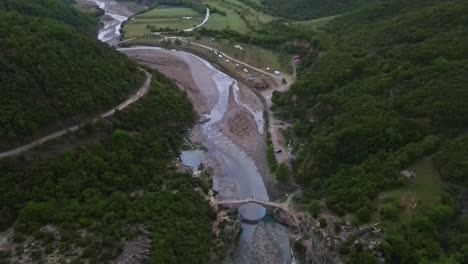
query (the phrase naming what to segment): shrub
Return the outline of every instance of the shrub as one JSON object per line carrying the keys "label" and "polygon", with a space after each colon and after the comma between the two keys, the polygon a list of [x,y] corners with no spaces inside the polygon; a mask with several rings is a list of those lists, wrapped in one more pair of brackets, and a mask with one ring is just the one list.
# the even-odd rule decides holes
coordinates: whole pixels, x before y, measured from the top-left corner
{"label": "shrub", "polygon": [[381,211],[381,215],[386,219],[393,219],[397,218],[398,214],[398,210],[397,207],[392,204],[387,204],[385,205],[384,205]]}
{"label": "shrub", "polygon": [[276,160],[274,147],[271,143],[269,144],[268,144],[267,148],[266,152],[267,150],[266,156],[267,154],[267,159],[270,171],[270,172],[274,172],[276,170],[277,166],[277,162]]}
{"label": "shrub", "polygon": [[276,171],[276,177],[279,182],[285,184],[283,183],[287,183],[289,180],[290,174],[291,174],[290,170],[286,164],[285,163],[281,163],[278,167]]}
{"label": "shrub", "polygon": [[372,216],[371,211],[366,207],[361,207],[356,213],[356,215],[360,223],[365,223],[370,221]]}
{"label": "shrub", "polygon": [[320,226],[321,228],[325,228],[327,226],[327,222],[326,219],[322,218],[319,219]]}
{"label": "shrub", "polygon": [[312,216],[316,218],[318,214],[319,214],[321,210],[321,206],[319,201],[315,199],[311,201],[307,204],[307,210],[311,215]]}

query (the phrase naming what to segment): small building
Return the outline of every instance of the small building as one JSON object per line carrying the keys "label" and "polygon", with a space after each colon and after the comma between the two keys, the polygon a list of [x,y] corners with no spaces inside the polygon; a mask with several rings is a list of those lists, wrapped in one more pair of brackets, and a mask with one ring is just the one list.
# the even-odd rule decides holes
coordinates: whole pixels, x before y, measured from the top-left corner
{"label": "small building", "polygon": [[400,175],[408,179],[414,179],[416,176],[416,172],[408,170],[402,170],[404,171],[400,171]]}

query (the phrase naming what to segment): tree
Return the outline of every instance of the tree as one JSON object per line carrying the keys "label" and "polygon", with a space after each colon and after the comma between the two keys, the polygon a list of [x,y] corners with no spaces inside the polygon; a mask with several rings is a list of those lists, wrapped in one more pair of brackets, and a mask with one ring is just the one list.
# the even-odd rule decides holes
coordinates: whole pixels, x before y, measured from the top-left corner
{"label": "tree", "polygon": [[361,223],[365,223],[370,221],[372,216],[372,214],[368,207],[361,207],[356,213],[356,215],[358,219]]}
{"label": "tree", "polygon": [[321,208],[320,201],[315,199],[311,201],[307,204],[307,210],[312,216],[316,218],[320,212],[321,210]]}
{"label": "tree", "polygon": [[277,167],[277,162],[275,154],[275,152],[273,144],[269,143],[271,144],[268,144],[266,152],[268,164],[269,166],[270,172],[272,172],[276,171]]}
{"label": "tree", "polygon": [[399,214],[398,210],[396,206],[392,204],[385,204],[381,210],[381,212],[382,216],[386,219],[393,219],[397,218],[398,214]]}
{"label": "tree", "polygon": [[288,182],[291,173],[289,168],[284,162],[280,164],[279,165],[276,171],[276,177],[279,182],[284,184]]}

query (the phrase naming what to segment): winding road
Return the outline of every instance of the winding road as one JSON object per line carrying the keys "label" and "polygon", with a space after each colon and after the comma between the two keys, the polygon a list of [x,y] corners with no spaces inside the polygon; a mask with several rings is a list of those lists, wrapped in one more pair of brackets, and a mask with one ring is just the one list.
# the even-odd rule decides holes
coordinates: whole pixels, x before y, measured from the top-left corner
{"label": "winding road", "polygon": [[91,119],[73,126],[62,129],[41,138],[35,140],[27,144],[8,151],[2,152],[0,154],[0,159],[7,157],[16,156],[37,146],[45,143],[51,140],[58,138],[71,132],[77,131],[81,127],[87,122],[95,122],[102,118],[106,118],[114,114],[116,110],[122,110],[137,101],[141,98],[148,93],[150,86],[152,75],[145,71],[146,75],[146,79],[144,83],[136,93],[122,103],[118,105],[110,110],[103,113],[97,118]]}
{"label": "winding road", "polygon": [[189,32],[190,32],[199,27],[203,26],[208,20],[210,15],[210,11],[209,8],[206,8],[206,12],[204,20],[199,24],[194,27],[187,29],[186,29],[182,31]]}

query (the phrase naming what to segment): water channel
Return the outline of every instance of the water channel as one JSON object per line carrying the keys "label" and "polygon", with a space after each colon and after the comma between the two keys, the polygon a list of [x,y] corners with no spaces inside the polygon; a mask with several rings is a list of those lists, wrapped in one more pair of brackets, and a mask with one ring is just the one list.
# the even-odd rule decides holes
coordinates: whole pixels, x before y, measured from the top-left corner
{"label": "water channel", "polygon": [[[207,84],[207,78],[216,88],[209,94],[216,94],[216,99],[210,110],[203,118],[208,121],[198,125],[197,129],[200,133],[202,142],[207,151],[186,151],[181,153],[181,160],[194,169],[202,162],[217,164],[214,174],[214,189],[218,191],[220,199],[241,199],[252,198],[269,201],[268,193],[257,165],[252,158],[222,131],[230,98],[236,103],[238,107],[251,114],[259,134],[263,135],[264,126],[263,111],[254,109],[240,99],[239,88],[236,80],[217,69],[205,60],[185,51],[169,51],[154,47],[139,47],[118,49],[123,52],[149,51],[159,53],[170,52],[175,56],[192,62],[191,67],[198,67],[197,71],[191,70],[192,77],[198,88]],[[246,204],[239,209],[241,219],[248,220],[242,223],[242,230],[238,246],[226,260],[227,264],[282,263],[292,263],[287,228],[265,215],[266,209],[256,204]],[[99,40],[114,46],[118,42],[122,22],[128,18],[130,12],[118,2],[102,0],[91,0],[106,12],[104,25],[98,35]]]}

